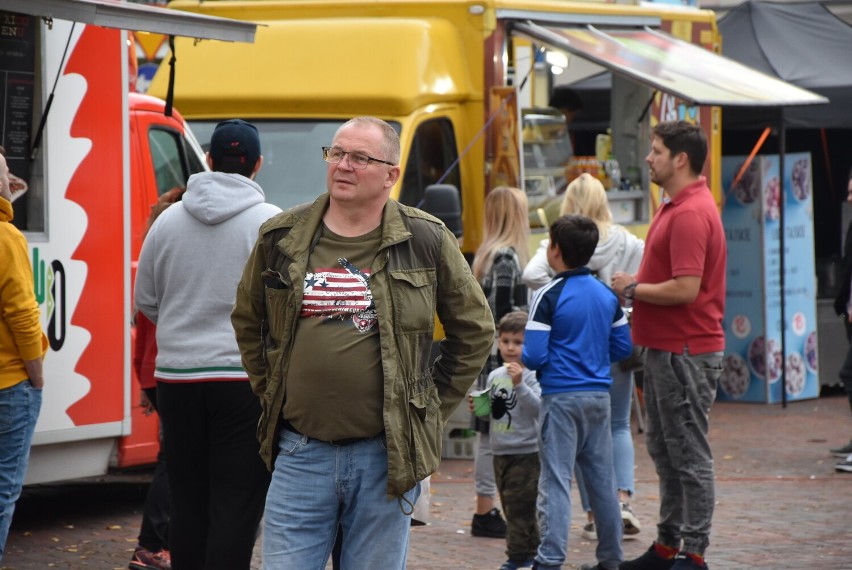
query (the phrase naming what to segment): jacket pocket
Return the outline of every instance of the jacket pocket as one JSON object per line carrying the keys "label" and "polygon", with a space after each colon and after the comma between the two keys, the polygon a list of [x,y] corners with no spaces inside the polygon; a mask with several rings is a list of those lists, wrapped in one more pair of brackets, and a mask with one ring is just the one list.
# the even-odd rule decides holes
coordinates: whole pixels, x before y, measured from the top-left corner
{"label": "jacket pocket", "polygon": [[433,472],[440,462],[442,439],[442,423],[440,415],[440,401],[437,394],[437,390],[434,386],[425,391],[414,395],[409,400],[409,420],[411,428],[411,442],[416,460],[414,467],[416,480],[421,480]]}
{"label": "jacket pocket", "polygon": [[[292,288],[276,289],[266,287],[265,292],[266,316],[268,323],[268,330],[264,331],[267,336],[264,340],[267,348],[267,353],[276,348],[286,344],[286,325],[287,315],[291,314],[294,294]],[[267,355],[267,366],[272,366],[274,361]]]}
{"label": "jacket pocket", "polygon": [[395,332],[406,334],[415,333],[431,333],[434,327],[436,276],[435,269],[424,269],[398,270],[390,271],[391,282],[390,286],[394,307],[394,328]]}

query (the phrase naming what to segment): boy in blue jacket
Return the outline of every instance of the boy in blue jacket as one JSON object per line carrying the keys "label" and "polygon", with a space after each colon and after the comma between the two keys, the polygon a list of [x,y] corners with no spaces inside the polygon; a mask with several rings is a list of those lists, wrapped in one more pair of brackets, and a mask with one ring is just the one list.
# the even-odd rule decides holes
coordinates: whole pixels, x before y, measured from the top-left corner
{"label": "boy in blue jacket", "polygon": [[575,464],[580,465],[586,478],[590,501],[598,528],[597,565],[580,567],[587,570],[617,569],[623,558],[621,542],[623,528],[614,477],[610,423],[610,364],[629,356],[632,346],[628,322],[613,291],[594,277],[586,266],[598,243],[598,228],[592,219],[578,215],[564,215],[551,224],[548,262],[556,273],[554,279],[537,292],[532,302],[522,356],[523,365],[537,371],[542,393],[539,498],[541,541],[533,568],[541,570],[559,569],[565,560],[571,516],[570,488]]}

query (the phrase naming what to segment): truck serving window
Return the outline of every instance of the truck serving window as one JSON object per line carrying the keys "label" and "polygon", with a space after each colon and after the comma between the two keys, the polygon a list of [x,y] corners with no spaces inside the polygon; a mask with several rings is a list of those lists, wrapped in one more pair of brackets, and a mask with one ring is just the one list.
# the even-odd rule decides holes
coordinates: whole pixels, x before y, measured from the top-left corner
{"label": "truck serving window", "polygon": [[[400,192],[399,201],[409,206],[417,206],[423,198],[425,188],[437,182],[447,171],[457,158],[456,141],[451,122],[445,118],[427,120],[416,128],[405,169]],[[458,164],[444,178],[442,183],[454,185],[462,196]]]}

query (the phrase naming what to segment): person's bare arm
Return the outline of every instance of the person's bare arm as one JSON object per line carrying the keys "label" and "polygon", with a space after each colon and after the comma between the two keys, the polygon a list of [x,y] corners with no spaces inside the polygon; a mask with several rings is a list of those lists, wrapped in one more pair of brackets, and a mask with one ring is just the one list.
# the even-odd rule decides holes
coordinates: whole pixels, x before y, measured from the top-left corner
{"label": "person's bare arm", "polygon": [[[700,289],[701,278],[697,276],[678,276],[660,283],[639,283],[633,287],[632,299],[659,305],[674,305],[691,303],[696,299]],[[629,289],[630,285],[636,281],[634,276],[620,272],[613,274],[612,283],[613,288],[623,299],[625,288]]]}

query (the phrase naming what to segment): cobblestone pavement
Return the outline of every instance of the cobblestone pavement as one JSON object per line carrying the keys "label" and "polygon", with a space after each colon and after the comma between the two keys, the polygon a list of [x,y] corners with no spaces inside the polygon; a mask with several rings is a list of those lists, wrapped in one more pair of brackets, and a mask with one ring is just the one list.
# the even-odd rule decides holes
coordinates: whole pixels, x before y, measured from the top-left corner
{"label": "cobblestone pavement", "polygon": [[[852,533],[847,519],[852,501],[852,474],[837,473],[827,449],[848,442],[852,429],[849,407],[845,396],[837,395],[789,404],[786,409],[776,405],[716,403],[711,414],[711,441],[716,461],[717,504],[707,561],[714,570],[762,569],[773,570],[852,569]],[[89,484],[27,490],[16,514],[2,569],[82,568],[125,569],[138,533],[139,513],[144,497],[144,480],[118,484]],[[450,569],[496,570],[505,561],[503,540],[470,537],[469,530],[474,501],[472,460],[463,459],[444,460],[432,483],[430,526],[413,528],[408,564],[411,570]],[[636,496],[632,505],[644,528],[637,539],[623,542],[627,559],[641,554],[655,537],[654,524],[659,501],[656,477],[641,435],[636,435]],[[585,516],[575,511],[569,541],[569,557],[564,568],[570,570],[594,561],[595,543],[583,540],[579,534]],[[260,558],[257,552],[251,569],[260,569]]]}

